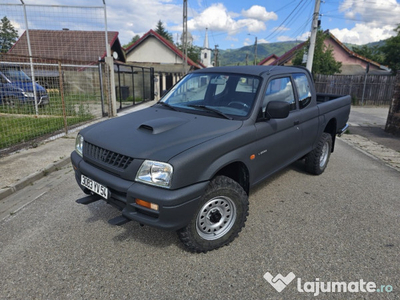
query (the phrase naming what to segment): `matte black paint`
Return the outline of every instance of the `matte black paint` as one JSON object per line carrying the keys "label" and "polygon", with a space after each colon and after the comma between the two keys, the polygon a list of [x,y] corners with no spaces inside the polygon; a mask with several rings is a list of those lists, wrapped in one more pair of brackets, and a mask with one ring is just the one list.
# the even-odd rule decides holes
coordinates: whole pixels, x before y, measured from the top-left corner
{"label": "matte black paint", "polygon": [[[242,175],[235,167],[240,166],[247,171],[248,177],[243,179],[250,187],[304,156],[316,147],[317,142],[324,131],[328,131],[334,137],[345,126],[349,116],[351,100],[350,96],[317,95],[310,73],[303,68],[248,66],[244,67],[224,67],[199,70],[200,73],[217,72],[253,75],[262,77],[262,85],[251,112],[247,119],[230,120],[212,115],[206,115],[175,111],[157,104],[149,108],[90,126],[80,132],[86,141],[103,148],[134,158],[133,163],[126,170],[116,172],[111,168],[84,157],[82,159],[75,151],[71,155],[72,163],[75,167],[77,181],[80,186],[80,175],[83,174],[109,188],[112,196],[108,201],[118,203],[123,215],[128,218],[144,224],[166,229],[175,230],[186,226],[197,208],[198,202],[211,179],[229,165],[236,166],[225,170],[236,170],[231,176],[235,178]],[[305,109],[292,111],[286,118],[277,119],[262,118],[261,106],[269,79],[285,75],[289,76],[294,73],[305,73],[310,83],[312,94],[311,102]],[[171,189],[161,188],[135,182],[134,178],[141,164],[146,159],[167,162],[173,166],[174,170]],[[159,213],[151,213],[135,204],[135,197],[158,204],[160,208]]]}

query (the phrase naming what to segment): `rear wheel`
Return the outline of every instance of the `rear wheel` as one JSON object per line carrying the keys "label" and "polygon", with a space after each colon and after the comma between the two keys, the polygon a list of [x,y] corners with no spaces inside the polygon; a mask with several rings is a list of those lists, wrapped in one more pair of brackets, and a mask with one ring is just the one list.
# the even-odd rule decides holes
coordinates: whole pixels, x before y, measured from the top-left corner
{"label": "rear wheel", "polygon": [[188,249],[193,252],[205,252],[216,249],[228,244],[236,238],[243,227],[247,218],[248,212],[248,196],[240,185],[230,178],[223,176],[219,176],[210,182],[210,184],[201,200],[199,207],[190,223],[184,228],[178,231],[179,238]]}
{"label": "rear wheel", "polygon": [[305,159],[306,168],[307,172],[315,175],[319,175],[323,173],[326,168],[329,161],[331,151],[332,147],[332,138],[331,134],[324,132],[321,137],[316,148],[307,155]]}
{"label": "rear wheel", "polygon": [[11,107],[15,107],[13,106],[18,103],[18,99],[15,97],[6,97],[2,100],[2,104],[5,106]]}

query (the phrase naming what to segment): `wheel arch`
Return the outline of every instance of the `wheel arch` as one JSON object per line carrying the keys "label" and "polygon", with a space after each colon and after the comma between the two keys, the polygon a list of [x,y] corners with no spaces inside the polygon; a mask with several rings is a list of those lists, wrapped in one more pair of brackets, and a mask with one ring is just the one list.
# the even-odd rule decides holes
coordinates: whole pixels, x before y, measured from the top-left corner
{"label": "wheel arch", "polygon": [[230,164],[226,165],[216,172],[213,177],[215,177],[221,175],[228,177],[235,181],[240,185],[242,186],[242,187],[248,196],[249,195],[250,187],[250,182],[249,171],[247,167],[244,163],[239,161],[234,161],[236,162],[231,162]]}
{"label": "wheel arch", "polygon": [[334,118],[332,118],[328,123],[325,128],[323,132],[328,133],[332,136],[332,145],[331,152],[333,152],[334,151],[335,143],[337,128],[337,120]]}

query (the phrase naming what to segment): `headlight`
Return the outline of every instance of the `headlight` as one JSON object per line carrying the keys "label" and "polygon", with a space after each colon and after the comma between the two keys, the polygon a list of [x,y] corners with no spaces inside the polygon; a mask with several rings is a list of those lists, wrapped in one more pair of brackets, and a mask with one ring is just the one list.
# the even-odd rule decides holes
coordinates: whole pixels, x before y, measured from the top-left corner
{"label": "headlight", "polygon": [[84,140],[83,135],[82,137],[79,133],[76,138],[75,147],[75,151],[81,156],[83,156],[83,148]]}
{"label": "headlight", "polygon": [[171,184],[171,180],[173,171],[173,167],[169,164],[161,162],[145,160],[142,164],[136,176],[136,181],[142,182],[148,184],[162,187],[169,188]]}
{"label": "headlight", "polygon": [[33,98],[34,97],[34,93],[32,92],[23,92],[23,95],[28,98]]}

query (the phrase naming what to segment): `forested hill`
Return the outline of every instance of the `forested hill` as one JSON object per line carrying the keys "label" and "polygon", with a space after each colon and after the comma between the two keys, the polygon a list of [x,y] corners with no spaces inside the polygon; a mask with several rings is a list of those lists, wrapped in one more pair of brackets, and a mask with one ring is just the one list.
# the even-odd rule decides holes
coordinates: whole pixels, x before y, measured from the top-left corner
{"label": "forested hill", "polygon": [[[219,50],[219,61],[221,66],[234,65],[246,65],[246,56],[248,53],[248,64],[254,64],[254,44],[249,46],[245,46],[237,49]],[[273,54],[279,57],[300,43],[302,41],[292,41],[288,42],[266,43],[257,45],[257,62],[259,62],[265,58]]]}

